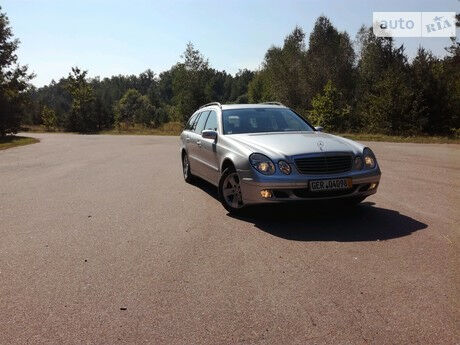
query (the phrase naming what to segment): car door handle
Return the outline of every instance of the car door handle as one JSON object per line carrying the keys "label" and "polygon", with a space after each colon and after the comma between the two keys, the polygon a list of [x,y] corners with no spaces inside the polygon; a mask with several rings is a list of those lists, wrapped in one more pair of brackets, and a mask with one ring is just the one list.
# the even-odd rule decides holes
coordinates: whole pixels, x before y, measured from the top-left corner
{"label": "car door handle", "polygon": [[201,141],[199,140],[195,143],[200,147],[201,147]]}
{"label": "car door handle", "polygon": [[189,142],[190,140],[190,138],[188,137],[186,137],[186,141]]}

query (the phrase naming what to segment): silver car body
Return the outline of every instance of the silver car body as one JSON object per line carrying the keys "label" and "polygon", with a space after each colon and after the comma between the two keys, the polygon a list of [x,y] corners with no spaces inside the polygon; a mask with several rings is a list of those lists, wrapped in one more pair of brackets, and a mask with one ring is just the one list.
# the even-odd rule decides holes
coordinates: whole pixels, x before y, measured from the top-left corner
{"label": "silver car body", "polygon": [[[351,170],[335,174],[320,174],[314,175],[302,174],[297,167],[296,159],[308,157],[321,157],[342,155],[354,157],[362,155],[365,146],[361,144],[348,139],[318,131],[304,132],[281,132],[238,134],[223,134],[222,111],[227,109],[285,107],[281,105],[261,104],[216,105],[201,107],[194,115],[202,112],[211,110],[217,112],[217,139],[211,139],[203,138],[201,134],[187,129],[183,131],[180,137],[181,141],[181,154],[187,153],[192,174],[202,178],[217,186],[222,173],[227,166],[233,165],[237,171],[241,186],[242,198],[245,205],[252,204],[305,200],[331,199],[366,196],[376,193],[381,174],[378,162],[374,169]],[[344,192],[335,193],[309,192],[309,181],[331,179],[335,178],[351,178],[353,187]],[[249,162],[249,156],[254,153],[260,153],[269,157],[274,163],[277,171],[272,175],[266,176],[257,171]],[[280,159],[288,162],[291,167],[291,174],[287,175],[280,172],[277,163]],[[271,198],[263,198],[260,191],[265,189],[277,191]]]}

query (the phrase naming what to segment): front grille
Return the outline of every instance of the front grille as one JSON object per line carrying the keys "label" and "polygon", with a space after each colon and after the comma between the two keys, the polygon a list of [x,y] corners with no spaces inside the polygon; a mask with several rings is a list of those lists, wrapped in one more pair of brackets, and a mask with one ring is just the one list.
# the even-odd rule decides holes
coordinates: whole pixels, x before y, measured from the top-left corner
{"label": "front grille", "polygon": [[342,173],[351,170],[352,166],[352,157],[349,155],[342,155],[340,156],[327,156],[313,157],[301,158],[295,159],[295,163],[298,170],[301,174],[307,174],[311,175],[322,174],[327,174]]}

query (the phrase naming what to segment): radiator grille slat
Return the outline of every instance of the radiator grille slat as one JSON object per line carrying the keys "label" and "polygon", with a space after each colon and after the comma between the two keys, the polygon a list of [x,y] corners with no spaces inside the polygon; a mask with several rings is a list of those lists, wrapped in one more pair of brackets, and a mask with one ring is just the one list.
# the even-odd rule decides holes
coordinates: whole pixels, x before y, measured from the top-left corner
{"label": "radiator grille slat", "polygon": [[295,163],[298,170],[301,174],[330,174],[346,172],[352,169],[352,156],[349,155],[345,156],[333,156],[315,157],[311,157],[301,158],[295,159]]}

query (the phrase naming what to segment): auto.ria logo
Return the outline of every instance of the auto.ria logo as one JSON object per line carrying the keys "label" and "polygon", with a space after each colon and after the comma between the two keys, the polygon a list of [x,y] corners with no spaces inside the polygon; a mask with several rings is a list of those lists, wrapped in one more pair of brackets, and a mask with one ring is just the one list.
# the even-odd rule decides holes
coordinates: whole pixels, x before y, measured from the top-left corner
{"label": "auto.ria logo", "polygon": [[426,29],[428,33],[435,32],[453,27],[453,24],[449,22],[449,20],[443,16],[437,16],[433,18],[433,22],[431,23],[425,24]]}
{"label": "auto.ria logo", "polygon": [[373,31],[376,36],[381,37],[456,37],[455,16],[455,12],[373,12]]}

